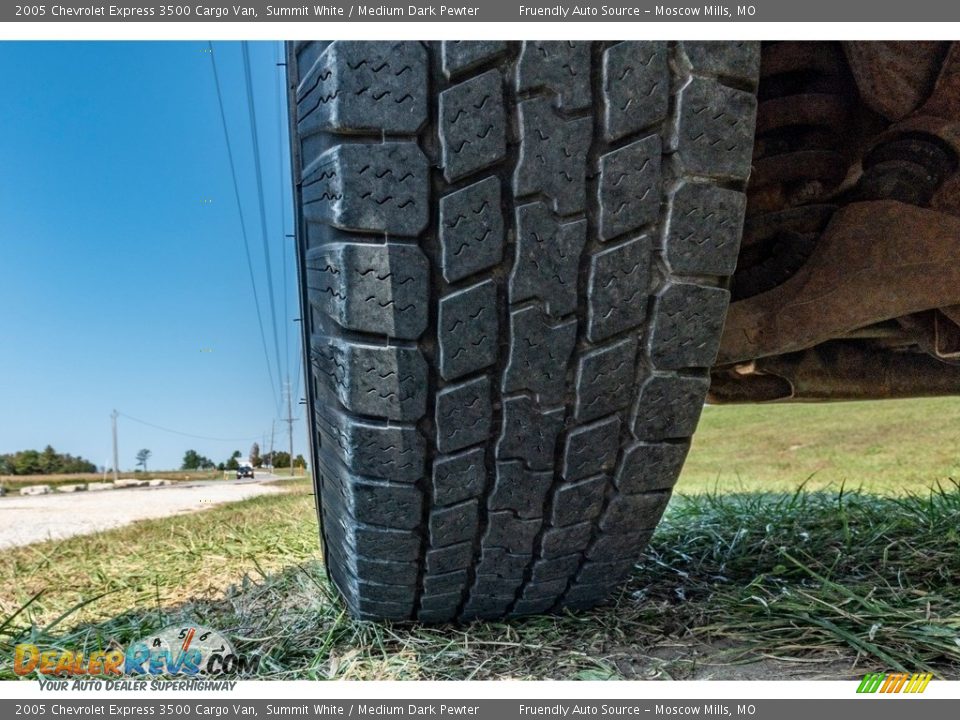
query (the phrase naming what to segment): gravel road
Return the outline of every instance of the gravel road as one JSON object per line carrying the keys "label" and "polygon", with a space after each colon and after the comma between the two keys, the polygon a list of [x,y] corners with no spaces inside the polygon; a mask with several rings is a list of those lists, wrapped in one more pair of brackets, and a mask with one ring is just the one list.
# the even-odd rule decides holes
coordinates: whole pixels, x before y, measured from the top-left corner
{"label": "gravel road", "polygon": [[0,549],[24,545],[50,539],[62,539],[77,535],[95,533],[141,520],[197,511],[219,504],[237,501],[258,495],[281,492],[282,488],[265,483],[277,477],[272,475],[258,475],[254,480],[181,483],[155,488],[138,488],[32,496],[9,496],[0,498]]}

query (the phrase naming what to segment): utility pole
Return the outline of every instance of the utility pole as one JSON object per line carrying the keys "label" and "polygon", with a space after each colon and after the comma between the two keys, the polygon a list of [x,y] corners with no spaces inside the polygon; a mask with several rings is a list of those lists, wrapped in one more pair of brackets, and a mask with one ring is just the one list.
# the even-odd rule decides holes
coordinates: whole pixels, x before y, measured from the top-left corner
{"label": "utility pole", "polygon": [[113,474],[114,482],[118,481],[118,452],[117,429],[117,422],[118,412],[114,409],[111,415],[112,425],[113,458]]}
{"label": "utility pole", "polygon": [[271,472],[274,468],[275,464],[274,447],[275,425],[275,419],[273,419],[271,425],[270,454],[270,464]]}
{"label": "utility pole", "polygon": [[286,383],[286,388],[288,415],[286,421],[288,424],[289,446],[290,468],[290,476],[294,476],[293,447],[292,428],[293,424],[292,409],[292,392],[290,386],[289,378]]}

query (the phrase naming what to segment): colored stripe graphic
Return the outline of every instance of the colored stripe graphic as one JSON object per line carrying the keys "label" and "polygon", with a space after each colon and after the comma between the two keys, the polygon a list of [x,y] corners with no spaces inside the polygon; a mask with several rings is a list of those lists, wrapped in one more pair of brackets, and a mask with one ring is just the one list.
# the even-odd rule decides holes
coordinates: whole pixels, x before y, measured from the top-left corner
{"label": "colored stripe graphic", "polygon": [[932,678],[932,673],[915,673],[911,675],[906,673],[893,673],[889,674],[879,673],[870,673],[864,676],[855,692],[869,694],[878,692],[882,694],[903,693],[916,694],[923,693]]}

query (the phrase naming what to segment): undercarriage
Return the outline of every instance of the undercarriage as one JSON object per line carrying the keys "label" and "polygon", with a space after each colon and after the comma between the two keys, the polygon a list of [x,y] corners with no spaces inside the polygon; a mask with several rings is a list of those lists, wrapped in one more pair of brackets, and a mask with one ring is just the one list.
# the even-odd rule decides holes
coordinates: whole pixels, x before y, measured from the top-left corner
{"label": "undercarriage", "polygon": [[895,398],[960,392],[960,176],[957,161],[960,145],[960,46],[944,42],[779,42],[762,46],[755,144],[741,251],[731,286],[732,298],[716,364],[711,372],[710,403]]}

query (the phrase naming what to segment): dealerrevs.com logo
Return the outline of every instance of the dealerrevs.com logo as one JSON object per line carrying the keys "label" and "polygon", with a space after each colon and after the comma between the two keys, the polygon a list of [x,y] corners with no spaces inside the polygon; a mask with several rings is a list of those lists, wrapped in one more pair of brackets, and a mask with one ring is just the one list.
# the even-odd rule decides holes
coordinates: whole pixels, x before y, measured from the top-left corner
{"label": "dealerrevs.com logo", "polygon": [[[43,689],[104,689],[127,690],[159,689],[231,689],[235,683],[226,678],[255,674],[261,658],[237,653],[230,642],[218,631],[196,625],[175,625],[130,644],[125,650],[115,649],[85,653],[62,649],[42,648],[32,644],[18,644],[14,650],[14,671],[18,676],[40,678]],[[174,680],[164,680],[160,678],[178,678]]]}

